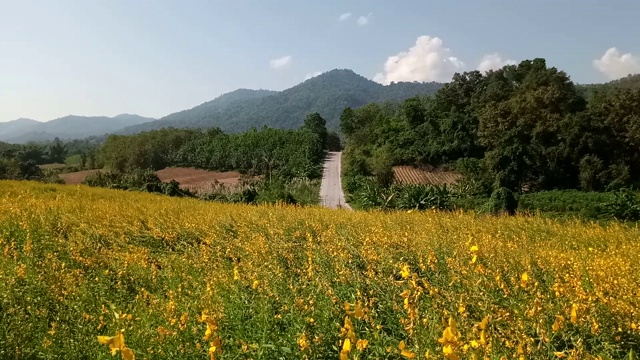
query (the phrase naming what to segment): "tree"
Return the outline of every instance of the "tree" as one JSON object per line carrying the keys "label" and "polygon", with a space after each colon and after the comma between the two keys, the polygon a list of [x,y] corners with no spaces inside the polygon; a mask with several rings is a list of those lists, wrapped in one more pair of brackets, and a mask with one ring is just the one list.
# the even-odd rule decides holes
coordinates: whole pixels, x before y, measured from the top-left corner
{"label": "tree", "polygon": [[53,142],[49,147],[49,152],[48,156],[51,163],[56,163],[63,164],[65,161],[67,153],[67,150],[65,145],[60,139],[56,137]]}
{"label": "tree", "polygon": [[325,119],[322,118],[318,112],[311,114],[307,116],[302,127],[302,128],[312,132],[312,133],[317,135],[320,142],[320,149],[324,150],[326,147],[327,138],[328,134]]}
{"label": "tree", "polygon": [[561,186],[567,174],[563,172],[565,159],[561,150],[563,140],[560,136],[560,127],[565,117],[584,110],[585,102],[565,73],[553,68],[547,68],[545,59],[535,59],[489,73],[486,85],[487,93],[480,96],[488,100],[480,111],[479,133],[482,144],[487,147],[486,159],[490,171],[495,174],[495,188],[505,187],[514,192],[521,192],[525,183],[529,189],[555,188]]}

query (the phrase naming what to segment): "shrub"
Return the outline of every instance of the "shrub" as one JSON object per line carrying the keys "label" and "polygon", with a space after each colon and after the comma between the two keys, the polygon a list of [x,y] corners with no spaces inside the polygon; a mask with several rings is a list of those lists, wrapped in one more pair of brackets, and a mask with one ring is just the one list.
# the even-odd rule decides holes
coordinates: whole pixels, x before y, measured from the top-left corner
{"label": "shrub", "polygon": [[603,205],[604,212],[610,216],[619,220],[630,221],[636,221],[640,220],[640,200],[637,195],[628,189],[622,189],[614,193],[613,193],[611,201]]}
{"label": "shrub", "polygon": [[473,158],[462,158],[457,161],[455,165],[456,170],[462,174],[462,177],[459,182],[458,187],[462,193],[473,196],[479,195],[483,196],[487,196],[491,193],[493,180],[495,180],[489,175],[491,174],[486,167],[484,161]]}
{"label": "shrub", "polygon": [[491,195],[488,205],[490,212],[495,214],[506,213],[510,215],[514,215],[518,207],[518,202],[514,195],[512,191],[506,188],[502,187],[495,190]]}
{"label": "shrub", "polygon": [[406,185],[399,187],[399,193],[396,202],[398,209],[407,209],[424,210],[429,209],[448,210],[452,208],[450,192],[446,186],[441,187],[426,185]]}

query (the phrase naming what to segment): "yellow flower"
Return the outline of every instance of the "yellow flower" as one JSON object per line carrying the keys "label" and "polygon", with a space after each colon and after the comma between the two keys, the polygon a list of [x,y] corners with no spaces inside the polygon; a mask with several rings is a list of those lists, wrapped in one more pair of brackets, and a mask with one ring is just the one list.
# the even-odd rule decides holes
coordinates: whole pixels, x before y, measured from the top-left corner
{"label": "yellow flower", "polygon": [[522,287],[526,287],[529,280],[529,277],[527,273],[528,272],[524,272],[521,276],[521,285]]}
{"label": "yellow flower", "polygon": [[577,306],[576,304],[572,304],[570,312],[570,320],[572,324],[576,324],[577,322]]}
{"label": "yellow flower", "polygon": [[402,265],[401,274],[402,278],[405,279],[409,278],[410,274],[411,274],[410,269],[408,265],[404,265],[403,267]]}
{"label": "yellow flower", "polygon": [[558,331],[564,327],[565,319],[563,316],[557,314],[556,319],[552,327],[553,332],[557,332]]}
{"label": "yellow flower", "polygon": [[309,344],[308,339],[305,333],[303,333],[299,338],[297,341],[301,351],[305,352],[309,347]]}
{"label": "yellow flower", "polygon": [[445,358],[449,360],[457,360],[459,359],[457,355],[455,354],[452,346],[450,345],[445,345],[443,348],[443,353]]}
{"label": "yellow flower", "polygon": [[112,356],[116,354],[119,350],[124,360],[134,360],[135,356],[132,350],[126,347],[124,337],[121,331],[117,331],[115,336],[111,337],[105,336],[97,336],[98,342],[109,346]]}
{"label": "yellow flower", "polygon": [[406,346],[404,341],[401,341],[398,346],[398,347],[401,351],[401,356],[411,359],[415,358],[415,353],[414,353],[410,351],[406,350]]}
{"label": "yellow flower", "polygon": [[473,253],[479,251],[479,249],[477,245],[472,245],[470,251]]}
{"label": "yellow flower", "polygon": [[351,350],[351,343],[349,339],[348,338],[344,340],[344,341],[342,349],[340,353],[340,360],[347,360],[348,358],[348,356]]}
{"label": "yellow flower", "polygon": [[362,351],[366,349],[368,345],[368,340],[364,339],[359,339],[356,344],[356,349],[360,351]]}

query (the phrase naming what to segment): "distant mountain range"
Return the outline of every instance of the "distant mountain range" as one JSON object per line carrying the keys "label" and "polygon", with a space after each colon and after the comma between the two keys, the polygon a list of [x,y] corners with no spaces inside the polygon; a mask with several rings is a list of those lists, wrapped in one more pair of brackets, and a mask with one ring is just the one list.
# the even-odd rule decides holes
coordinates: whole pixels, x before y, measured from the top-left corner
{"label": "distant mountain range", "polygon": [[154,119],[128,114],[123,114],[113,117],[92,117],[76,116],[72,115],[45,122],[40,122],[29,119],[22,119],[6,122],[0,122],[0,141],[12,143],[21,143],[47,141],[52,140],[57,137],[64,140],[71,139],[79,139],[91,136],[97,136],[115,132],[127,127],[156,120]]}
{"label": "distant mountain range", "polygon": [[438,83],[396,83],[385,86],[361,76],[350,70],[332,70],[283,91],[250,90],[242,89],[226,94],[191,109],[172,114],[155,121],[126,128],[118,133],[130,134],[167,127],[184,128],[203,128],[218,127],[226,132],[238,132],[247,130],[253,127],[298,128],[309,113],[318,112],[326,119],[328,128],[338,130],[340,114],[345,107],[357,107],[374,102],[394,101],[403,100],[419,94],[433,94],[445,84]]}
{"label": "distant mountain range", "polygon": [[[374,102],[401,101],[416,95],[424,95],[433,94],[445,84],[433,82],[427,83],[408,82],[394,83],[384,86],[357,74],[350,70],[332,70],[283,91],[239,89],[187,110],[168,115],[158,120],[135,115],[123,114],[112,118],[69,116],[43,123],[28,119],[20,119],[0,124],[0,141],[20,143],[51,140],[56,137],[63,139],[73,139],[104,135],[108,133],[123,134],[131,134],[168,127],[181,128],[205,128],[218,127],[227,132],[238,132],[247,130],[253,127],[298,128],[309,113],[318,112],[326,119],[328,128],[339,129],[339,117],[343,109],[347,107],[355,108]],[[631,75],[625,78],[602,84],[577,85],[587,97],[598,91],[609,91],[616,88],[640,88],[640,75]]]}

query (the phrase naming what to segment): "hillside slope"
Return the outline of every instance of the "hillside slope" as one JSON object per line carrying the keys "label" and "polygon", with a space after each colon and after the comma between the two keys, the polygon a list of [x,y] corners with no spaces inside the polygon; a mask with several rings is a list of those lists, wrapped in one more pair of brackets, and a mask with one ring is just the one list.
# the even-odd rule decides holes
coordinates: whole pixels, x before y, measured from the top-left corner
{"label": "hillside slope", "polygon": [[71,115],[45,122],[40,122],[28,119],[21,119],[4,123],[0,123],[0,141],[4,141],[12,143],[24,143],[32,141],[48,141],[57,137],[63,139],[78,139],[93,136],[97,136],[116,131],[129,126],[140,124],[155,120],[155,119],[129,114],[123,114],[113,117],[88,117]]}
{"label": "hillside slope", "polygon": [[[224,95],[219,98],[187,110],[169,115],[159,120],[125,129],[120,133],[129,134],[166,127],[187,128],[201,128],[218,127],[227,132],[237,132],[247,130],[253,127],[298,128],[309,113],[318,112],[327,120],[327,126],[332,129],[337,129],[339,125],[339,115],[345,107],[358,107],[373,102],[382,102],[392,100],[402,100],[420,94],[432,94],[443,85],[439,83],[397,83],[385,86],[365,78],[349,70],[332,70],[281,92],[268,92],[248,93],[254,96],[238,99],[238,94],[231,93]],[[232,94],[234,100],[228,100]]]}

